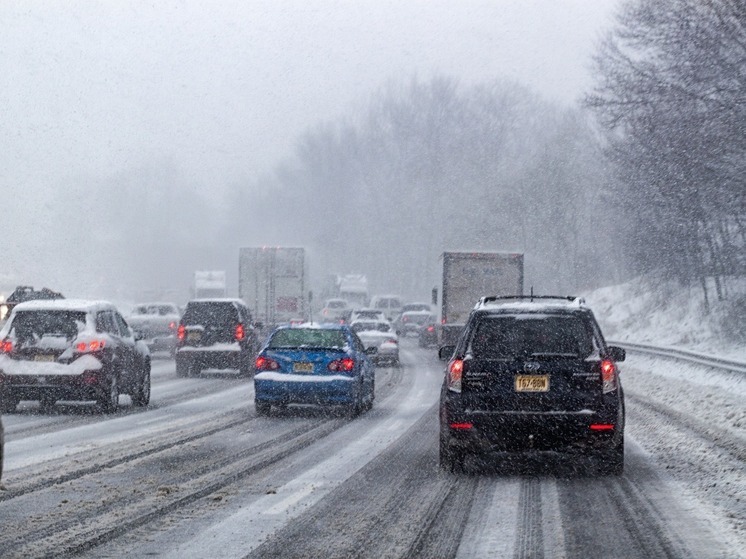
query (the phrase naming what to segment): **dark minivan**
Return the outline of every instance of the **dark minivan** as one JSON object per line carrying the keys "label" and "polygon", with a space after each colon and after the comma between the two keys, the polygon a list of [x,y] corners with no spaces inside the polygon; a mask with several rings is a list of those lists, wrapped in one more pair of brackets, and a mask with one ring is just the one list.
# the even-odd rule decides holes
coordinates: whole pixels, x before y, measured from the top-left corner
{"label": "dark minivan", "polygon": [[449,360],[441,393],[440,414],[440,464],[447,471],[462,471],[467,455],[493,452],[530,451],[559,451],[594,457],[602,474],[622,474],[624,462],[624,399],[616,363],[625,359],[623,348],[607,346],[592,312],[578,297],[506,297],[483,297],[472,312],[456,346],[442,347],[439,352],[441,359]]}

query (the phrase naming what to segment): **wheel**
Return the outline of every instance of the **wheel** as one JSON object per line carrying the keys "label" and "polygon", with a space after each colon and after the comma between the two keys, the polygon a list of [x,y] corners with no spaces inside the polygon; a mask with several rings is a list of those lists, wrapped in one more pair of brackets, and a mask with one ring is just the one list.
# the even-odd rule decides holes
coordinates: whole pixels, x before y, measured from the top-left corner
{"label": "wheel", "polygon": [[109,380],[109,383],[106,391],[98,398],[98,403],[104,413],[112,413],[117,410],[119,403],[119,385],[117,375],[113,374]]}
{"label": "wheel", "polygon": [[368,401],[364,404],[364,411],[368,411],[372,409],[375,398],[375,383],[374,379],[371,383],[371,385],[370,392]]}
{"label": "wheel", "polygon": [[0,413],[10,413],[15,412],[19,401],[18,399],[8,396],[0,397]]}
{"label": "wheel", "polygon": [[133,405],[140,407],[146,406],[149,404],[151,393],[151,366],[150,361],[146,361],[143,367],[142,378],[135,391],[131,396]]}
{"label": "wheel", "polygon": [[439,462],[442,469],[450,473],[464,473],[464,460],[465,456],[463,452],[455,450],[449,446],[447,439],[441,435],[440,439],[439,454]]}
{"label": "wheel", "polygon": [[189,362],[183,359],[178,359],[177,357],[176,362],[176,377],[186,377],[191,376],[191,368]]}
{"label": "wheel", "polygon": [[52,411],[55,405],[57,400],[53,397],[49,396],[45,396],[39,400],[40,406],[43,412],[47,413]]}
{"label": "wheel", "polygon": [[624,469],[624,442],[622,438],[622,442],[608,450],[598,454],[597,459],[598,463],[597,468],[599,474],[604,475],[618,476],[622,474]]}
{"label": "wheel", "polygon": [[251,377],[254,372],[254,362],[249,354],[245,356],[241,355],[239,365],[239,370],[240,376],[245,377]]}
{"label": "wheel", "polygon": [[271,404],[265,402],[255,401],[256,412],[258,416],[265,416],[269,414],[271,408]]}

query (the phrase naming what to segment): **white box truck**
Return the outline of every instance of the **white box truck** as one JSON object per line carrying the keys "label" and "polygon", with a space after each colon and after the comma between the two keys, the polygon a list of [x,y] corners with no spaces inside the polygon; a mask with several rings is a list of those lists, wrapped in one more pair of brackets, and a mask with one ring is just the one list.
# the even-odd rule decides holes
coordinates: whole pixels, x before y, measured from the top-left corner
{"label": "white box truck", "polygon": [[256,321],[260,322],[266,327],[271,327],[294,320],[309,320],[308,302],[306,298],[306,288],[305,249],[294,247],[246,247],[239,249],[239,296],[250,308]]}
{"label": "white box truck", "polygon": [[507,296],[523,294],[524,271],[523,264],[524,258],[522,253],[491,252],[445,252],[440,256],[441,266],[440,285],[433,289],[433,303],[438,309],[438,346],[455,345],[470,313],[482,296]]}
{"label": "white box truck", "polygon": [[210,270],[208,271],[195,271],[192,289],[192,294],[193,298],[211,298],[226,297],[226,272],[223,270]]}

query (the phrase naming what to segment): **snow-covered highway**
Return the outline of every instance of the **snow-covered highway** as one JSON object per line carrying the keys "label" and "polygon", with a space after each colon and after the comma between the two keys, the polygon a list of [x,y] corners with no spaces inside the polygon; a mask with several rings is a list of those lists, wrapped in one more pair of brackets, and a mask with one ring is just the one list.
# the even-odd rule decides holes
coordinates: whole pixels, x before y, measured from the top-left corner
{"label": "snow-covered highway", "polygon": [[152,406],[144,410],[129,407],[126,396],[121,410],[112,416],[99,415],[87,407],[60,406],[49,416],[29,402],[3,418],[6,430],[6,469],[0,494],[0,557],[144,557],[743,557],[746,546],[743,426],[746,410],[743,386],[712,372],[685,365],[688,376],[652,357],[631,355],[621,369],[627,397],[626,471],[622,477],[597,477],[581,464],[570,464],[559,455],[528,458],[513,462],[467,463],[466,475],[450,475],[439,470],[437,455],[437,403],[443,366],[433,353],[404,340],[401,368],[378,368],[374,409],[355,419],[308,410],[298,414],[254,415],[252,381],[232,377],[176,379],[172,361],[154,361]]}

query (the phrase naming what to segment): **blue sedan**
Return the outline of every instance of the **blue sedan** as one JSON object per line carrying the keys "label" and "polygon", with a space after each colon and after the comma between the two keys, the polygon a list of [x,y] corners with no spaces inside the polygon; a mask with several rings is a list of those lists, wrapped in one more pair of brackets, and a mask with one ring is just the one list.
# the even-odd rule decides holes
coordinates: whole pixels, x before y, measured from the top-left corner
{"label": "blue sedan", "polygon": [[285,407],[289,404],[337,405],[346,407],[353,416],[372,407],[374,398],[374,366],[368,356],[377,352],[375,348],[366,349],[355,333],[346,325],[282,326],[273,332],[257,356],[254,377],[256,410],[259,415],[266,415],[272,406]]}

